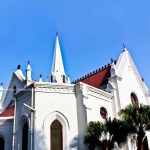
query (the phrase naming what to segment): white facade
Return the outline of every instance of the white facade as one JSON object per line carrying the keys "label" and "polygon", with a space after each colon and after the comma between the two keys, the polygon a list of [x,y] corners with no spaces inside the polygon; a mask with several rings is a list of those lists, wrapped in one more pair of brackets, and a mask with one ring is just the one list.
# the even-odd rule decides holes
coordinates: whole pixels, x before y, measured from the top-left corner
{"label": "white facade", "polygon": [[[87,148],[84,144],[84,137],[86,133],[87,124],[91,121],[104,121],[103,117],[100,114],[100,108],[103,107],[107,110],[108,117],[114,117],[118,118],[118,111],[131,103],[131,93],[134,93],[137,97],[139,102],[145,104],[150,104],[149,94],[146,86],[144,82],[141,78],[129,53],[126,49],[123,50],[116,64],[113,61],[110,67],[110,75],[107,79],[108,81],[104,88],[99,87],[99,88],[86,84],[82,80],[70,85],[70,79],[66,79],[58,38],[57,36],[51,76],[50,82],[43,82],[41,74],[39,81],[32,81],[32,70],[29,62],[26,72],[26,77],[23,74],[19,65],[17,71],[13,73],[12,78],[8,87],[8,91],[2,95],[2,84],[0,87],[1,110],[0,121],[0,137],[2,136],[4,140],[4,150],[24,150],[23,146],[26,145],[28,150],[54,150],[53,145],[56,141],[52,135],[59,133],[61,140],[61,149],[66,150],[86,150]],[[125,149],[134,150],[135,145],[131,143],[129,138],[129,143]],[[52,125],[57,120],[59,131],[55,132]],[[99,70],[85,77],[85,79],[101,72],[103,70]],[[14,109],[14,113],[10,112]],[[25,140],[28,143],[24,143]],[[59,132],[61,128],[61,133]],[[28,137],[26,135],[26,130]]]}

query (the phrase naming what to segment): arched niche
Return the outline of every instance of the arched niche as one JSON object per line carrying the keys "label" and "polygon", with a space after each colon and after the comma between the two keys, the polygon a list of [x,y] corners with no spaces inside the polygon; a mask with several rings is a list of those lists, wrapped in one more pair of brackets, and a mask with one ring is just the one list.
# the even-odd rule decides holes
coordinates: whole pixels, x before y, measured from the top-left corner
{"label": "arched niche", "polygon": [[[44,143],[46,143],[46,147],[47,149],[51,149],[51,132],[50,130],[52,126],[50,126],[54,124],[52,123],[56,123],[56,121],[60,123],[62,127],[62,137],[63,141],[62,139],[63,144],[61,145],[63,145],[63,149],[65,149],[69,143],[67,140],[69,135],[69,129],[70,131],[69,123],[66,117],[61,113],[57,111],[55,111],[51,113],[46,116],[43,123],[43,132],[45,139]],[[47,144],[48,143],[50,144]]]}

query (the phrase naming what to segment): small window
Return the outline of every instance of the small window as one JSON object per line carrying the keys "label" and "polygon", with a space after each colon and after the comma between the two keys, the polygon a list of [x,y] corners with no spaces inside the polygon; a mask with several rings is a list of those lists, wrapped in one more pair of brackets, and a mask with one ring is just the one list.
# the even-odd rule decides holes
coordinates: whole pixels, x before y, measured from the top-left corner
{"label": "small window", "polygon": [[51,73],[51,82],[53,82],[53,75]]}
{"label": "small window", "polygon": [[131,95],[131,100],[132,104],[138,104],[138,99],[135,93],[132,92]]}
{"label": "small window", "polygon": [[108,115],[106,108],[102,107],[100,109],[100,115],[101,115],[103,119],[107,119],[107,113]]}
{"label": "small window", "polygon": [[65,75],[63,75],[63,83],[65,83],[65,79],[66,81],[65,76]]}
{"label": "small window", "polygon": [[17,90],[17,87],[15,85],[13,88],[13,94],[16,94]]}

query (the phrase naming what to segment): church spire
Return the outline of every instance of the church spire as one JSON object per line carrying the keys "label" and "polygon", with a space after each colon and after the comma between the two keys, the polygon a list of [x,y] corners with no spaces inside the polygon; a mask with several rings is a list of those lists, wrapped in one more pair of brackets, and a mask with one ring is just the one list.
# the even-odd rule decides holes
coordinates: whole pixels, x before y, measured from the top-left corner
{"label": "church spire", "polygon": [[55,51],[54,52],[52,67],[51,74],[51,82],[64,83],[66,82],[66,76],[65,74],[63,62],[60,48],[58,36],[58,32],[56,35]]}

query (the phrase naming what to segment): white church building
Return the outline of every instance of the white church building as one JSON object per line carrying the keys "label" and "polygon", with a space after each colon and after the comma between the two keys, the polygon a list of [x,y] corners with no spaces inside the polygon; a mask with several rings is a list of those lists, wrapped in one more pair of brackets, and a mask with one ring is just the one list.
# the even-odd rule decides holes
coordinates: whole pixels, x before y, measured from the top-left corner
{"label": "white church building", "polygon": [[[10,82],[6,91],[3,88],[2,83],[0,86],[0,150],[88,150],[84,142],[84,138],[87,126],[90,121],[104,121],[106,117],[114,117],[119,118],[118,114],[119,110],[131,103],[142,103],[150,106],[150,95],[147,87],[140,75],[127,49],[124,47],[117,61],[113,61],[109,64],[90,73],[71,83],[69,77],[66,76],[63,64],[63,62],[58,37],[57,35],[50,79],[48,83],[42,80],[42,74],[38,81],[32,80],[32,69],[29,61],[26,71],[26,76],[23,73],[19,64],[16,71],[13,72]],[[136,145],[134,139],[130,138],[127,145],[123,150],[136,150]],[[147,135],[149,147],[150,149],[150,138],[149,133]]]}

